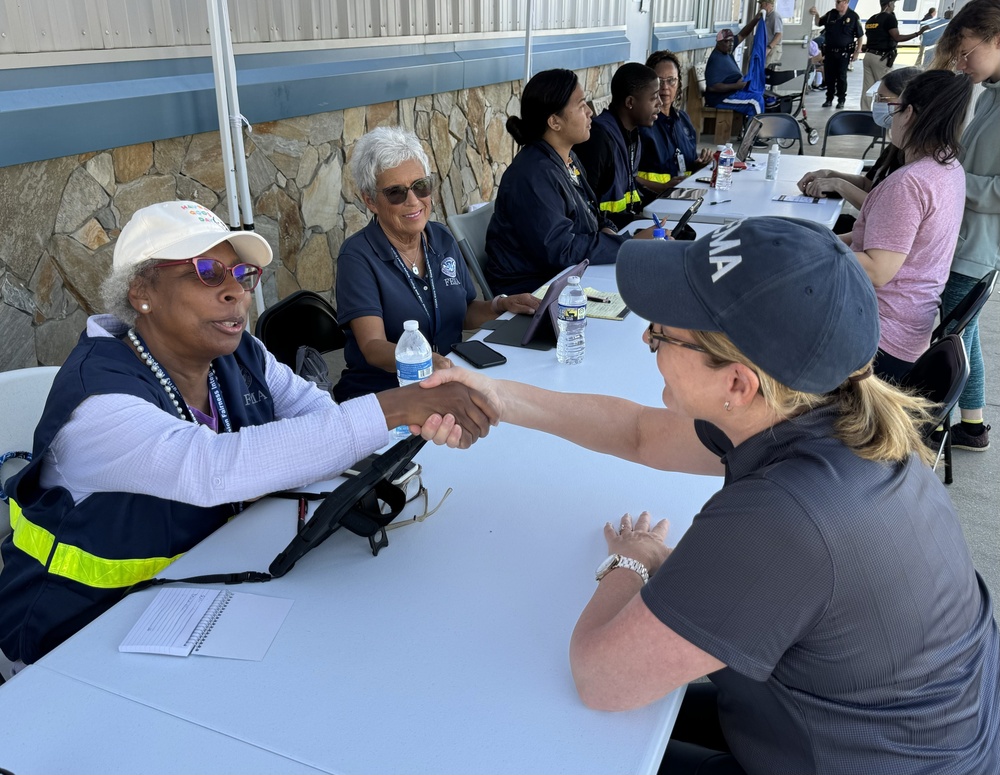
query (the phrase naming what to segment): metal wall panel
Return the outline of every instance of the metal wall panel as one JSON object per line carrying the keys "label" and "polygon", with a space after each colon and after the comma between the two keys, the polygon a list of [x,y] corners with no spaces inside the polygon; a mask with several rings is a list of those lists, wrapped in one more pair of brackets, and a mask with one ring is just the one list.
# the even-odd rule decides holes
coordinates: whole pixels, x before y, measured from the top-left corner
{"label": "metal wall panel", "polygon": [[[527,0],[228,0],[233,42],[237,44],[437,35],[471,35],[524,31]],[[206,0],[0,0],[0,53],[28,53],[150,47],[203,45],[209,42]],[[535,30],[548,30],[618,27],[625,25],[625,0],[534,0]],[[698,3],[707,4],[712,0],[671,0],[657,3],[657,21],[691,16],[689,9]]]}

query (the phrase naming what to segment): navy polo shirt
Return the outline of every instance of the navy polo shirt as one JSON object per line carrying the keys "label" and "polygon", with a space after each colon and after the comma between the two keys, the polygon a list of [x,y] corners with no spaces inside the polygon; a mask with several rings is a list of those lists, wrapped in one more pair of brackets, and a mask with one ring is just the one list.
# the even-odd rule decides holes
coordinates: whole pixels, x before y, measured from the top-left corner
{"label": "navy polo shirt", "polygon": [[399,386],[395,373],[368,364],[349,326],[350,321],[358,317],[375,316],[383,319],[387,340],[394,342],[402,335],[404,320],[417,319],[421,331],[438,353],[446,356],[454,343],[461,341],[464,321],[469,305],[475,298],[476,292],[458,245],[446,227],[436,222],[427,222],[424,233],[426,244],[425,259],[430,272],[423,277],[416,277],[401,265],[377,220],[373,219],[365,228],[345,241],[338,256],[336,292],[338,318],[346,333],[345,357],[347,367],[333,392],[338,401]]}
{"label": "navy polo shirt", "polygon": [[704,99],[706,106],[715,107],[724,101],[729,95],[708,91],[708,87],[721,83],[731,84],[743,79],[743,74],[732,54],[724,53],[715,48],[710,55],[706,64],[706,90],[704,94]]}
{"label": "navy polo shirt", "polygon": [[650,175],[668,174],[672,177],[679,173],[676,154],[679,149],[685,161],[686,170],[690,171],[698,156],[697,135],[690,118],[685,112],[672,107],[669,115],[659,113],[652,127],[639,127],[642,152],[639,167],[639,177],[650,179]]}

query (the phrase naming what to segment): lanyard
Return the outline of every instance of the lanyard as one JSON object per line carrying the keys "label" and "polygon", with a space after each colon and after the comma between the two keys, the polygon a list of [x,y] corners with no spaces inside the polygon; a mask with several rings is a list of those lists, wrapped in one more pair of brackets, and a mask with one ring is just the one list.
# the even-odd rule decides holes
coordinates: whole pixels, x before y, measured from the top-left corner
{"label": "lanyard", "polygon": [[[215,403],[224,432],[232,433],[232,426],[228,412],[213,365],[210,365],[208,379],[209,388],[211,396]],[[154,362],[163,372],[162,383],[164,388],[174,393],[179,399],[183,400],[183,396],[170,376],[154,359]],[[150,357],[153,357],[148,347],[138,332],[133,330],[135,336]],[[192,422],[197,422],[185,402],[184,406],[186,417]]]}
{"label": "lanyard", "polygon": [[422,307],[432,329],[431,343],[434,352],[438,351],[437,344],[434,340],[440,327],[440,311],[430,256],[431,254],[425,237],[422,235],[421,240],[425,258],[425,265],[427,276],[426,280],[431,292],[433,311],[433,316],[427,306],[426,302],[417,285],[416,278],[403,261],[395,246],[389,243],[396,263],[406,279],[414,295]]}

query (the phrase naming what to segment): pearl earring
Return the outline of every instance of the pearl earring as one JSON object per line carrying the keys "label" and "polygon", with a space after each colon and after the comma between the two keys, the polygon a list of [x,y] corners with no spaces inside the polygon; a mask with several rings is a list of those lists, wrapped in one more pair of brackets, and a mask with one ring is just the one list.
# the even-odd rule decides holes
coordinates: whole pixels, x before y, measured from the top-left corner
{"label": "pearl earring", "polygon": [[150,305],[147,303],[141,303],[140,306],[141,311],[146,312],[150,311]]}

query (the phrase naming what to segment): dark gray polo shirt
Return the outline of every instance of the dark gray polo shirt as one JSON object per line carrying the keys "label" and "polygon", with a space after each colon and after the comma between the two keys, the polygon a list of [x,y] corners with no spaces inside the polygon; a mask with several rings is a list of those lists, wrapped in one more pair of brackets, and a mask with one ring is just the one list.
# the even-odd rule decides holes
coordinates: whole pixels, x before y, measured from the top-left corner
{"label": "dark gray polo shirt", "polygon": [[777,425],[734,448],[715,426],[699,422],[701,440],[721,455],[726,467],[725,486],[707,502],[670,557],[642,591],[643,601],[665,625],[729,666],[709,676],[719,689],[720,722],[734,754],[747,773],[892,773],[994,773],[1000,771],[1000,688],[997,683],[1000,643],[989,594],[974,569],[953,507],[937,476],[915,458],[900,466],[863,461],[832,436],[835,409],[823,408]]}

